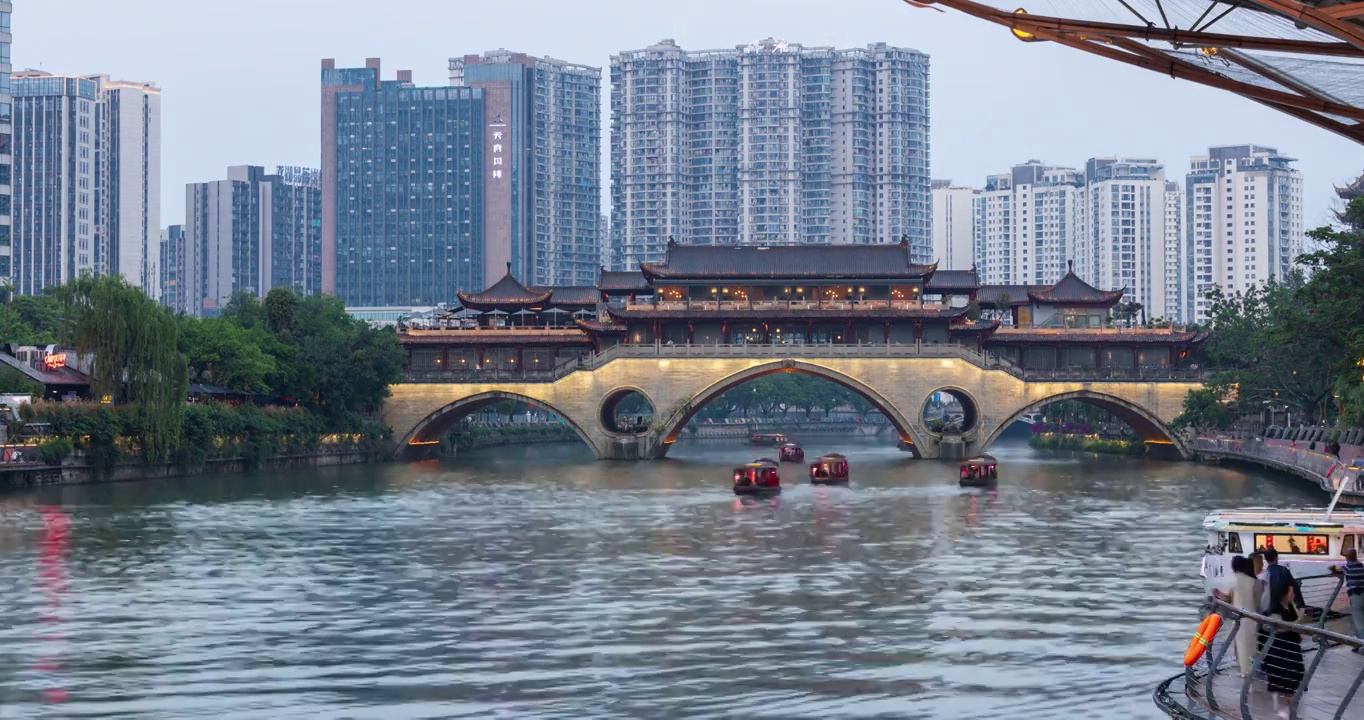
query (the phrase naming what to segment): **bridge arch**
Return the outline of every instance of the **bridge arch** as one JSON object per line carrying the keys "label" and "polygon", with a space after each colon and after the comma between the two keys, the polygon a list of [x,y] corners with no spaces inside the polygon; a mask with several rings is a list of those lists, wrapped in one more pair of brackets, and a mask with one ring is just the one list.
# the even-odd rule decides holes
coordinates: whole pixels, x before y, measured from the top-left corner
{"label": "bridge arch", "polygon": [[1148,409],[1138,404],[1110,394],[1085,389],[1054,394],[1034,401],[1016,410],[993,428],[980,445],[983,450],[993,444],[1003,432],[1024,415],[1035,412],[1048,404],[1065,400],[1079,400],[1105,410],[1125,423],[1139,435],[1145,443],[1172,446],[1185,460],[1192,457],[1191,452],[1181,437],[1170,429],[1166,423]]}
{"label": "bridge arch", "polygon": [[464,397],[447,404],[423,417],[401,441],[397,451],[399,457],[412,454],[422,447],[436,444],[461,419],[495,403],[511,400],[542,406],[555,414],[564,424],[568,425],[597,456],[601,457],[601,448],[576,420],[541,399],[517,393],[501,391],[488,391]]}
{"label": "bridge arch", "polygon": [[657,415],[657,406],[652,396],[644,389],[635,385],[622,385],[612,389],[603,395],[597,409],[598,422],[603,432],[610,436],[617,437],[632,437],[644,434],[624,431],[617,427],[615,417],[618,407],[623,400],[633,394],[642,397],[648,404],[653,415]]}
{"label": "bridge arch", "polygon": [[880,393],[855,378],[817,364],[786,359],[750,367],[731,374],[709,385],[685,401],[662,422],[661,429],[656,435],[656,441],[652,455],[657,459],[663,458],[686,424],[705,406],[728,390],[760,377],[782,372],[799,372],[833,382],[861,395],[881,412],[895,428],[901,440],[907,441],[912,445],[915,457],[919,457],[920,438],[914,431],[911,423],[890,400]]}
{"label": "bridge arch", "polygon": [[960,426],[964,434],[980,430],[980,425],[983,418],[981,411],[981,404],[971,392],[957,385],[943,385],[932,390],[925,396],[920,404],[919,413],[920,419],[925,416],[933,396],[940,393],[956,399],[963,409],[963,421]]}

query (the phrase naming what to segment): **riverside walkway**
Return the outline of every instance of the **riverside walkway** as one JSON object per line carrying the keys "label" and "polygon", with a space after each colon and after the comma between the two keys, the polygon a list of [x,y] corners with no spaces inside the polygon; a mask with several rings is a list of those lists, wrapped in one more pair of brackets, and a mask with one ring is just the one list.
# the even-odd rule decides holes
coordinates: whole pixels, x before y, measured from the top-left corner
{"label": "riverside walkway", "polygon": [[1259,438],[1198,437],[1193,444],[1193,451],[1202,460],[1215,462],[1223,460],[1232,460],[1257,464],[1297,476],[1315,484],[1332,496],[1340,489],[1340,502],[1355,506],[1364,505],[1364,467],[1360,467],[1360,458],[1343,461],[1337,456],[1308,447],[1294,446],[1285,441]]}

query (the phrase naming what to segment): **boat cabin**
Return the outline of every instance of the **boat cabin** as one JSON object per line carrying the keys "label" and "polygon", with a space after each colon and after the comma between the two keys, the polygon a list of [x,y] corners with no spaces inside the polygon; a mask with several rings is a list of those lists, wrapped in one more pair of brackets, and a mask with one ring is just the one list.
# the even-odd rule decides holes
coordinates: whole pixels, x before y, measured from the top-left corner
{"label": "boat cabin", "polygon": [[805,457],[803,449],[799,446],[792,443],[787,443],[780,448],[779,455],[780,462],[803,462]]}
{"label": "boat cabin", "polygon": [[733,474],[733,487],[736,495],[754,494],[780,491],[780,479],[776,464],[770,460],[764,459],[735,468]]}
{"label": "boat cabin", "polygon": [[787,444],[787,439],[785,435],[780,433],[758,433],[752,435],[750,439],[750,444],[757,446],[779,446]]}
{"label": "boat cabin", "polygon": [[813,484],[847,482],[849,478],[849,465],[845,456],[838,453],[831,453],[822,456],[810,466],[810,477]]}
{"label": "boat cabin", "polygon": [[[1280,565],[1287,567],[1300,582],[1308,604],[1315,607],[1325,605],[1336,584],[1330,573],[1331,567],[1344,564],[1343,552],[1348,549],[1364,550],[1364,510],[1336,510],[1328,514],[1325,510],[1281,510],[1266,508],[1215,511],[1204,520],[1204,528],[1208,542],[1201,571],[1206,590],[1230,591],[1234,583],[1230,560],[1238,555],[1252,558],[1257,575],[1263,566],[1262,553],[1271,547],[1278,552]],[[1340,592],[1336,603],[1341,603],[1346,593]],[[1302,582],[1318,578],[1318,582]]]}
{"label": "boat cabin", "polygon": [[988,478],[993,479],[998,477],[997,468],[997,462],[992,456],[981,456],[964,461],[960,467],[960,479],[969,479]]}

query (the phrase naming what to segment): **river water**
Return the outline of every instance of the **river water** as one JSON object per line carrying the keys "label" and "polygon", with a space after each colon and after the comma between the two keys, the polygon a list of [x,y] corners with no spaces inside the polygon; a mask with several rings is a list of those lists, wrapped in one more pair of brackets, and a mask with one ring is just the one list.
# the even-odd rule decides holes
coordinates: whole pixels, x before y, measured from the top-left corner
{"label": "river water", "polygon": [[842,451],[851,458],[851,488],[811,488],[797,466],[786,466],[784,494],[771,500],[738,502],[728,488],[729,468],[756,455],[735,440],[679,443],[665,463],[598,463],[579,445],[489,449],[446,462],[53,489],[0,497],[0,717],[252,718],[778,718],[1157,718],[1149,696],[1156,682],[1175,673],[1196,621],[1201,518],[1213,507],[1322,502],[1293,481],[1243,470],[1038,451],[1014,443],[997,446],[1002,476],[997,491],[960,489],[953,465],[916,461],[890,447],[850,439],[808,438],[806,452]]}

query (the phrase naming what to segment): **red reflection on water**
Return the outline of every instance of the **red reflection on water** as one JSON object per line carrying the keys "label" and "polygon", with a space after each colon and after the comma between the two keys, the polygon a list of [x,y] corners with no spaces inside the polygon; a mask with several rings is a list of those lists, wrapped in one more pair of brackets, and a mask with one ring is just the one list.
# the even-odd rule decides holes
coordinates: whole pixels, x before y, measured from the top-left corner
{"label": "red reflection on water", "polygon": [[[66,636],[57,629],[63,619],[60,612],[69,586],[64,558],[68,548],[70,520],[61,508],[52,506],[40,506],[38,510],[43,520],[44,528],[40,546],[39,569],[39,586],[45,598],[45,610],[40,616],[41,622],[50,623],[53,629],[42,635],[43,639],[54,644],[62,642]],[[53,674],[52,681],[59,680],[55,675],[62,667],[59,647],[55,647],[51,653],[39,657],[35,667],[38,671]],[[66,689],[58,687],[48,687],[41,692],[46,703],[65,703],[69,697]]]}

